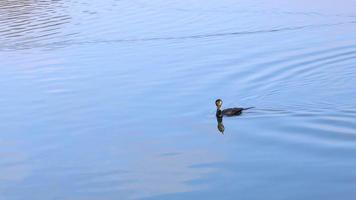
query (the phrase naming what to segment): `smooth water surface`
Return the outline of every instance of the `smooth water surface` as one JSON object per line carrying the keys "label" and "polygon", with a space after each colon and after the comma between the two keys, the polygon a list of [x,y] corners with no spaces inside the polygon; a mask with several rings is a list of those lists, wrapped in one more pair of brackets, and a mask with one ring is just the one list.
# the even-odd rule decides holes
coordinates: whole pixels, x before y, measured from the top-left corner
{"label": "smooth water surface", "polygon": [[[80,0],[5,0],[0,3],[0,200],[106,200],[129,199],[226,199],[317,200],[331,199],[354,200],[356,195],[356,0],[301,1],[263,0],[254,1],[212,0],[163,1],[127,0],[88,1]],[[254,108],[237,117],[224,119],[225,134],[218,132],[214,101],[218,98],[224,99],[224,107],[241,106]]]}

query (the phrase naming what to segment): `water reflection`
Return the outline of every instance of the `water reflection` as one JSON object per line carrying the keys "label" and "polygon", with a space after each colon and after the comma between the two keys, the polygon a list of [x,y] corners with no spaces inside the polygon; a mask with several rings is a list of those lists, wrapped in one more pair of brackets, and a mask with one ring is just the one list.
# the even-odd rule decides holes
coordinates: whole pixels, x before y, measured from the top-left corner
{"label": "water reflection", "polygon": [[220,117],[216,116],[217,121],[218,123],[217,127],[219,131],[223,134],[224,134],[225,128],[223,122],[223,117]]}

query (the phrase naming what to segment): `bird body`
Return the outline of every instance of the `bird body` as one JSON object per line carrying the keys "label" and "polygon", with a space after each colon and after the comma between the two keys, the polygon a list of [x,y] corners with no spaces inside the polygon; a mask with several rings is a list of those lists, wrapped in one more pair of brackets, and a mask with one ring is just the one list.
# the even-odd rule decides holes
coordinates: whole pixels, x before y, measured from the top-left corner
{"label": "bird body", "polygon": [[231,116],[240,115],[244,109],[242,108],[236,107],[234,108],[229,108],[222,110],[222,114],[225,116]]}

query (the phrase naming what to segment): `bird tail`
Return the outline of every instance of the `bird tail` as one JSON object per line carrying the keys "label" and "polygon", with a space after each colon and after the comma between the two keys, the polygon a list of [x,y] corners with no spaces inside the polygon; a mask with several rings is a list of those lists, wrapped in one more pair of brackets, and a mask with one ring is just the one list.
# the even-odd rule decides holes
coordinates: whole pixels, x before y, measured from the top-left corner
{"label": "bird tail", "polygon": [[246,110],[254,108],[256,107],[246,107],[248,108],[243,108],[243,110]]}

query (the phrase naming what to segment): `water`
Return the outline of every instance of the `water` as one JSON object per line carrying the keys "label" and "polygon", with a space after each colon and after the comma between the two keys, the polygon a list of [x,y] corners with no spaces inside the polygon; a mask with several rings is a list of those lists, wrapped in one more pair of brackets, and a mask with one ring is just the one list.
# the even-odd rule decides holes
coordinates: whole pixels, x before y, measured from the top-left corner
{"label": "water", "polygon": [[[36,199],[41,200],[181,199],[335,199],[352,200],[356,194],[356,4],[354,0],[332,1],[253,1],[211,0],[166,1],[158,0],[107,1],[33,0],[11,1],[0,1],[0,159],[0,200]],[[214,102],[218,97],[224,100],[224,107],[240,106],[255,107],[237,118],[223,118],[224,134],[218,132]]]}

